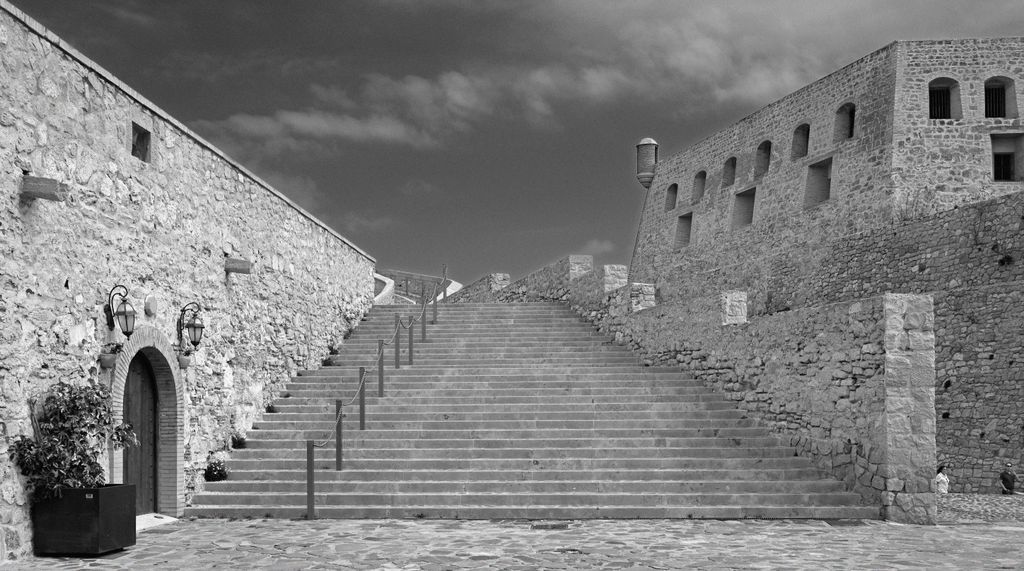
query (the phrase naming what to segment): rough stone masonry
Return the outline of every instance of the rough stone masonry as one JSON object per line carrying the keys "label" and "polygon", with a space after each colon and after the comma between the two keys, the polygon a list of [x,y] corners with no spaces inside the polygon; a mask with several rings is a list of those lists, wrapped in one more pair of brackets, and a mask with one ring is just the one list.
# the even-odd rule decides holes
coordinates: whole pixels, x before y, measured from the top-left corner
{"label": "rough stone masonry", "polygon": [[[210,457],[225,454],[233,437],[243,435],[296,369],[316,368],[368,308],[372,300],[374,259],[300,208],[6,2],[0,1],[0,332],[0,538],[8,558],[20,557],[30,550],[29,514],[22,481],[7,455],[7,445],[16,435],[31,433],[28,403],[60,379],[100,378],[113,384],[116,414],[121,414],[127,371],[133,358],[149,360],[159,395],[158,511],[176,516],[202,481],[201,473]],[[187,367],[179,363],[176,325],[180,307],[198,302],[206,333]],[[102,309],[114,284],[126,285],[139,319],[131,339],[108,327]],[[109,454],[110,482],[122,481],[123,456]],[[120,343],[115,366],[105,370],[97,359]]]}

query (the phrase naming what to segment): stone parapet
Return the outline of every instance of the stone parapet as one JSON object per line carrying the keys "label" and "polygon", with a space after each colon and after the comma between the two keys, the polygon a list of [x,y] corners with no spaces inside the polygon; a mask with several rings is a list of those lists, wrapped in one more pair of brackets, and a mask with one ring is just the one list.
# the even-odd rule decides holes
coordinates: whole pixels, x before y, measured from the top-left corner
{"label": "stone parapet", "polygon": [[509,273],[492,273],[484,276],[478,280],[462,287],[461,289],[449,295],[445,301],[449,303],[469,303],[492,302],[496,301],[498,293],[509,285],[510,281]]}

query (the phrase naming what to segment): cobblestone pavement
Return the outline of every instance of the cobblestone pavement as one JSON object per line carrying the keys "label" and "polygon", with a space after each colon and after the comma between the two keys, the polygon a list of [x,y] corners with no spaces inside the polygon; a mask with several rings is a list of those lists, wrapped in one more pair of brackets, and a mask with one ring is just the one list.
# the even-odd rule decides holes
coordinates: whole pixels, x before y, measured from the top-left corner
{"label": "cobblestone pavement", "polygon": [[95,559],[32,559],[16,562],[4,569],[337,569],[399,569],[422,570],[490,569],[511,570],[556,569],[838,569],[1024,569],[1024,496],[1008,496],[951,494],[940,498],[940,526],[916,526],[857,520],[824,521],[768,520],[725,521],[639,520],[599,520],[564,522],[405,520],[204,520],[180,521],[140,532],[136,547]]}

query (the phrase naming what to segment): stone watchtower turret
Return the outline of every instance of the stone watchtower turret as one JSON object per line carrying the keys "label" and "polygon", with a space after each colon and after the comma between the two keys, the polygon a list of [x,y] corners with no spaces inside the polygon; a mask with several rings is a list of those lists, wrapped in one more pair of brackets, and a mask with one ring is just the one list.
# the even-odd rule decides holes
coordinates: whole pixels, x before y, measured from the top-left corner
{"label": "stone watchtower turret", "polygon": [[654,177],[655,167],[658,160],[658,143],[654,140],[650,138],[643,138],[637,145],[637,178],[640,183],[645,189],[649,189]]}

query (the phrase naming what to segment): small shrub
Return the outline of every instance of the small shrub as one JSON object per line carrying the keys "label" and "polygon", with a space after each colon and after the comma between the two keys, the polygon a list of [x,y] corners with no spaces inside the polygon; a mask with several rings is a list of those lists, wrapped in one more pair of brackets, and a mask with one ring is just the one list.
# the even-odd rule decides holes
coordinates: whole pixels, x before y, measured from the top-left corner
{"label": "small shrub", "polygon": [[237,434],[231,435],[231,448],[236,449],[243,449],[247,447],[247,442],[245,437]]}
{"label": "small shrub", "polygon": [[204,471],[204,479],[208,482],[213,482],[222,481],[227,479],[227,470],[225,462],[223,460],[216,458],[210,458]]}
{"label": "small shrub", "polygon": [[275,405],[271,403],[267,405],[265,409],[266,413],[274,413],[278,412]]}

